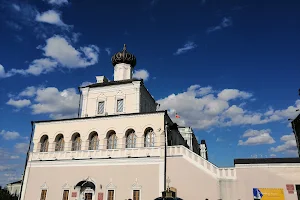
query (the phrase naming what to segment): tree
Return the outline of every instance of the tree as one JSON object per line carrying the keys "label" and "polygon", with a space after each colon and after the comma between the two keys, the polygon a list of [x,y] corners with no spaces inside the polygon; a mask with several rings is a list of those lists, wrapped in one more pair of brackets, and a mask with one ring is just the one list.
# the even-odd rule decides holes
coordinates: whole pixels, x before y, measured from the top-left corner
{"label": "tree", "polygon": [[15,195],[11,195],[7,189],[6,188],[2,188],[0,185],[0,200],[18,200],[18,197]]}

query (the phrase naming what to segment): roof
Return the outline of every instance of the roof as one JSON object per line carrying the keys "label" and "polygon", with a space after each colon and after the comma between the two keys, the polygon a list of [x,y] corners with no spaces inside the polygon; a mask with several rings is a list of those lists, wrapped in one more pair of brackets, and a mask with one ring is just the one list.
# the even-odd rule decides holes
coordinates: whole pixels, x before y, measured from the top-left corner
{"label": "roof", "polygon": [[300,158],[296,157],[292,158],[259,158],[241,159],[234,159],[234,165],[239,164],[271,164],[288,163],[300,163]]}
{"label": "roof", "polygon": [[20,181],[16,181],[11,183],[6,184],[9,185],[15,184],[19,184],[23,181],[22,180],[18,180]]}
{"label": "roof", "polygon": [[129,113],[113,115],[101,116],[84,117],[76,118],[59,119],[49,120],[33,121],[31,122],[34,123],[51,122],[61,121],[76,120],[83,120],[90,119],[103,118],[107,118],[121,116],[139,115],[153,114],[158,113],[165,113],[167,116],[167,111],[165,110],[161,111],[150,112],[138,113]]}
{"label": "roof", "polygon": [[143,80],[141,79],[126,79],[128,80],[113,81],[98,83],[96,83],[80,87],[78,88],[87,88],[102,87],[114,85],[126,84],[131,83],[135,81],[139,81],[143,82]]}

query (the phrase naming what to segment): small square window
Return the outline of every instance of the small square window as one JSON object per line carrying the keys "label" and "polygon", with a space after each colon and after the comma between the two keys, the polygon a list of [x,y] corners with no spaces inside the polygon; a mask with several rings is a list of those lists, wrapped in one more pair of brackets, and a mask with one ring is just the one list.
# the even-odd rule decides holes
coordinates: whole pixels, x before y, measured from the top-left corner
{"label": "small square window", "polygon": [[41,194],[40,200],[46,200],[46,198],[47,190],[43,190],[42,189]]}
{"label": "small square window", "polygon": [[102,101],[98,103],[98,114],[103,114],[104,112],[104,107],[105,103],[106,102]]}
{"label": "small square window", "polygon": [[118,99],[117,102],[117,112],[123,112],[123,106],[124,100],[122,99]]}
{"label": "small square window", "polygon": [[114,190],[108,190],[107,200],[114,200]]}
{"label": "small square window", "polygon": [[140,200],[140,190],[133,190],[133,200]]}

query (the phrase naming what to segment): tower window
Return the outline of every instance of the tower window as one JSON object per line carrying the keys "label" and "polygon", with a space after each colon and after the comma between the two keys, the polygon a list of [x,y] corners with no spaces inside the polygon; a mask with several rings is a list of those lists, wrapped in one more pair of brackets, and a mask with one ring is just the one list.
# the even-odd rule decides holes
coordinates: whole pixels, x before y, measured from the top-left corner
{"label": "tower window", "polygon": [[122,99],[118,99],[117,102],[117,112],[123,112],[123,106],[124,100]]}
{"label": "tower window", "polygon": [[104,107],[105,103],[106,102],[102,101],[98,103],[98,114],[103,114],[104,112]]}

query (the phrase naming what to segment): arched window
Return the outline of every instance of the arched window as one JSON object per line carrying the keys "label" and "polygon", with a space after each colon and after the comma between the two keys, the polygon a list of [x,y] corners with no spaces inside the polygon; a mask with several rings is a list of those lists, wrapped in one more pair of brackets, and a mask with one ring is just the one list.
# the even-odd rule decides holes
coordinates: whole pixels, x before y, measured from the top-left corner
{"label": "arched window", "polygon": [[49,139],[47,135],[43,135],[40,140],[40,146],[41,144],[40,152],[48,152],[49,143]]}
{"label": "arched window", "polygon": [[126,148],[135,148],[136,146],[136,142],[137,136],[136,138],[135,131],[132,129],[128,129],[130,130],[126,131]]}
{"label": "arched window", "polygon": [[144,147],[154,147],[155,145],[155,134],[152,128],[148,128],[145,130],[144,137],[145,137],[144,140]]}
{"label": "arched window", "polygon": [[94,131],[91,133],[90,132],[89,141],[89,150],[95,150],[99,149],[99,144],[98,133]]}
{"label": "arched window", "polygon": [[109,131],[107,135],[108,135],[107,139],[108,137],[107,145],[107,149],[116,149],[117,147],[117,137],[115,131],[110,131],[110,133]]}
{"label": "arched window", "polygon": [[72,149],[70,150],[75,151],[81,150],[81,141],[80,134],[78,133],[74,133],[72,137]]}
{"label": "arched window", "polygon": [[55,141],[55,151],[64,151],[64,136],[61,134],[60,134],[56,136]]}

